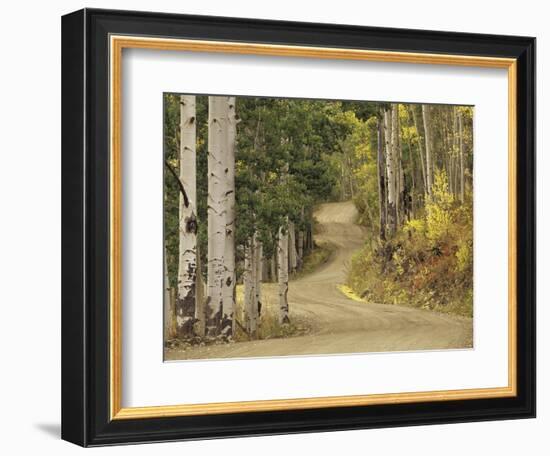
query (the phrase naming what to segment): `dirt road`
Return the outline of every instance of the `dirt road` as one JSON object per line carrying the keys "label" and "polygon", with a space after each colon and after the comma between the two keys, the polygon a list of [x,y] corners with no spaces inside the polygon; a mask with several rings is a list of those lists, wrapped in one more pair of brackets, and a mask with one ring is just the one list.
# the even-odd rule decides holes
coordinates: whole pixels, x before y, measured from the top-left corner
{"label": "dirt road", "polygon": [[322,204],[315,214],[320,231],[315,237],[317,242],[330,242],[337,247],[329,261],[313,273],[289,284],[289,305],[291,317],[306,320],[312,325],[312,332],[304,336],[237,343],[226,345],[193,348],[186,351],[171,350],[166,354],[167,359],[182,359],[248,357],[317,354],[396,351],[459,348],[472,347],[472,319],[459,317],[399,306],[365,303],[349,299],[336,286],[344,283],[347,268],[354,252],[361,247],[364,237],[361,228],[355,224],[357,212],[352,202]]}

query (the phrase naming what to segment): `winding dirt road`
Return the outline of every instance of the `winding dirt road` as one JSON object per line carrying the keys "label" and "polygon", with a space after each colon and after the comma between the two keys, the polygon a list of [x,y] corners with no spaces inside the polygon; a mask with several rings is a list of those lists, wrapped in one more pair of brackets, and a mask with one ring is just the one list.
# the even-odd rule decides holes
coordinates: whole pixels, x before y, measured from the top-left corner
{"label": "winding dirt road", "polygon": [[[232,358],[294,355],[398,351],[461,348],[472,348],[472,319],[394,305],[375,304],[356,301],[345,296],[336,286],[345,282],[346,271],[353,253],[362,246],[364,235],[361,228],[355,223],[357,212],[352,202],[322,204],[317,210],[315,216],[318,222],[319,232],[315,237],[317,242],[329,242],[337,247],[328,262],[311,274],[289,283],[289,306],[292,318],[307,321],[312,327],[311,333],[303,336],[192,348],[184,351],[175,349],[166,352],[166,359]],[[273,307],[277,302],[274,296],[270,301]]]}

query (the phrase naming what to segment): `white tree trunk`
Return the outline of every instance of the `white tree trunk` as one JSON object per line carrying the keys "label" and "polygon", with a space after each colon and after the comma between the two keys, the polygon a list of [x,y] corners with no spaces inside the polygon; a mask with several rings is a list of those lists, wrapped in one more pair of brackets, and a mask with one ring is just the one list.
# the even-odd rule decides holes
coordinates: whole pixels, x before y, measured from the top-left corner
{"label": "white tree trunk", "polygon": [[256,318],[260,317],[262,306],[262,291],[263,269],[263,247],[262,243],[259,239],[257,232],[254,237],[254,244],[255,264],[256,270],[254,291],[255,289],[255,296]]}
{"label": "white tree trunk", "polygon": [[387,109],[384,116],[385,135],[386,157],[386,163],[388,211],[387,216],[388,230],[391,237],[395,233],[396,229],[396,213],[397,191],[397,177],[395,167],[395,147],[394,145],[396,141],[393,117],[393,110]]}
{"label": "white tree trunk", "polygon": [[170,330],[172,323],[171,301],[170,284],[167,265],[167,258],[166,247],[164,250],[164,315],[164,342],[166,343],[170,338]]}
{"label": "white tree trunk", "polygon": [[288,232],[282,227],[279,228],[278,236],[277,257],[278,261],[279,307],[279,322],[282,324],[287,324],[290,322],[289,317],[288,292]]}
{"label": "white tree trunk", "polygon": [[194,329],[197,336],[205,337],[206,321],[205,297],[207,294],[205,288],[205,284],[201,272],[201,258],[200,249],[197,244],[197,270],[196,293],[196,298],[195,317],[196,321]]}
{"label": "white tree trunk", "polygon": [[250,337],[256,337],[257,327],[257,316],[256,293],[256,277],[257,271],[255,259],[256,255],[253,240],[249,240],[245,248],[245,254],[243,280],[244,290],[245,323],[245,327]]}
{"label": "white tree trunk", "polygon": [[383,118],[378,120],[377,143],[377,167],[379,206],[379,237],[381,242],[386,242],[386,213],[387,215],[386,207],[387,203],[386,192],[386,185],[385,168],[384,147],[383,145],[384,141],[383,137],[384,123]]}
{"label": "white tree trunk", "polygon": [[288,224],[288,228],[289,250],[289,264],[290,272],[292,273],[296,272],[298,263],[298,256],[296,248],[296,240],[295,227],[294,223],[290,221]]}
{"label": "white tree trunk", "polygon": [[226,231],[226,203],[227,181],[225,173],[225,155],[227,151],[227,142],[228,106],[227,97],[209,96],[208,171],[208,261],[206,319],[206,337],[213,338],[220,336],[223,304],[223,284],[225,276],[225,266],[224,262]]}
{"label": "white tree trunk", "polygon": [[228,338],[232,337],[234,329],[235,287],[236,278],[235,269],[235,166],[236,126],[238,121],[236,113],[236,97],[227,97],[227,108],[228,112],[227,121],[227,140],[225,158],[225,167],[226,187],[224,196],[226,201],[225,228],[225,242],[224,259],[225,275],[223,283],[223,296],[222,313],[221,334]]}
{"label": "white tree trunk", "polygon": [[402,206],[403,203],[402,198],[402,193],[404,189],[404,178],[402,170],[401,155],[400,130],[399,115],[399,105],[395,103],[392,106],[392,126],[391,130],[392,134],[392,157],[393,161],[392,166],[395,183],[394,198],[395,196],[395,223],[396,227],[401,224]]}
{"label": "white tree trunk", "polygon": [[428,192],[427,191],[426,169],[425,166],[424,155],[421,138],[420,137],[420,131],[418,125],[417,114],[415,108],[411,107],[413,118],[414,125],[417,135],[417,143],[419,151],[421,167],[421,171],[423,182],[424,189],[424,193]]}
{"label": "white tree trunk", "polygon": [[187,202],[181,192],[179,200],[179,253],[176,313],[177,333],[178,337],[188,337],[193,335],[193,327],[195,320],[197,260],[196,253],[196,235],[197,231],[196,208],[196,121],[195,96],[191,95],[180,96],[180,134],[179,176],[187,197]]}
{"label": "white tree trunk", "polygon": [[430,197],[432,193],[433,175],[432,154],[431,124],[430,111],[430,105],[422,105],[422,110],[424,127],[425,135],[426,157],[426,163],[427,193]]}

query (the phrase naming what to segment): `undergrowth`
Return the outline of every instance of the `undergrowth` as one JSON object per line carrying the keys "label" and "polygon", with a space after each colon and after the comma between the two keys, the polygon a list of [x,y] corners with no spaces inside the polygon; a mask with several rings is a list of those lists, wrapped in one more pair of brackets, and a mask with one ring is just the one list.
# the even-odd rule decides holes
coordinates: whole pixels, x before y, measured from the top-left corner
{"label": "undergrowth", "polygon": [[463,205],[449,192],[446,174],[441,171],[436,174],[431,196],[427,201],[425,211],[416,218],[408,221],[390,240],[381,243],[372,236],[363,248],[354,255],[348,275],[347,285],[351,292],[370,302],[405,305],[472,317],[473,313],[473,242],[472,195],[467,194]]}

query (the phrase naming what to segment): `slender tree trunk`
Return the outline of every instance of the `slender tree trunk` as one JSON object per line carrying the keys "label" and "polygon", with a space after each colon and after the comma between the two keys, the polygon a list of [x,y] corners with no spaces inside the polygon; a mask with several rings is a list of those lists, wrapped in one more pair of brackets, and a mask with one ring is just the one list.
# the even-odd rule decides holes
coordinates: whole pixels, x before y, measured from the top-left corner
{"label": "slender tree trunk", "polygon": [[296,243],[295,226],[293,222],[289,222],[288,225],[289,252],[288,254],[289,258],[289,264],[290,272],[292,273],[296,272],[297,266],[297,256]]}
{"label": "slender tree trunk", "polygon": [[288,232],[281,226],[278,233],[278,242],[277,255],[278,261],[279,305],[279,322],[282,324],[287,324],[290,322],[289,317],[288,292]]}
{"label": "slender tree trunk", "polygon": [[255,338],[257,330],[257,315],[256,292],[255,288],[256,284],[256,273],[254,241],[249,239],[245,247],[245,254],[243,278],[244,292],[245,324],[246,330],[251,338]]}
{"label": "slender tree trunk", "polygon": [[303,265],[304,247],[304,233],[302,229],[298,230],[297,241],[298,250],[297,248],[298,261],[298,268],[301,269]]}
{"label": "slender tree trunk", "polygon": [[197,230],[196,209],[196,121],[195,96],[187,95],[180,97],[180,135],[179,177],[187,198],[181,192],[179,200],[179,251],[176,313],[177,331],[178,337],[189,337],[193,335],[193,327],[195,320],[197,260],[196,249],[197,244],[196,237]]}
{"label": "slender tree trunk", "polygon": [[167,253],[165,247],[164,252],[164,307],[164,342],[166,343],[170,338],[170,329],[172,325],[173,316],[171,311],[172,309],[171,303],[170,288],[170,284],[168,272],[167,261]]}
{"label": "slender tree trunk", "polygon": [[297,235],[297,247],[298,265],[299,270],[303,267],[304,253],[304,237],[305,239],[303,228],[305,216],[305,211],[303,205],[301,209],[300,224],[300,228]]}
{"label": "slender tree trunk", "polygon": [[257,319],[261,315],[262,305],[262,291],[263,269],[263,247],[262,243],[259,238],[257,232],[254,237],[254,246],[255,262],[256,270],[254,291],[255,289],[255,301]]}
{"label": "slender tree trunk", "polygon": [[386,213],[385,209],[386,193],[386,183],[384,170],[385,168],[383,138],[383,122],[380,118],[378,120],[377,153],[378,187],[379,191],[379,233],[380,241],[385,242],[386,238]]}
{"label": "slender tree trunk", "polygon": [[196,322],[194,327],[195,329],[195,334],[201,337],[205,337],[206,323],[205,325],[206,320],[205,297],[207,293],[206,293],[204,280],[201,271],[202,271],[201,262],[201,257],[199,245],[197,245],[197,262],[196,299],[195,316]]}
{"label": "slender tree trunk", "polygon": [[313,233],[313,224],[311,221],[308,225],[307,234],[307,243],[308,251],[310,252],[314,250],[315,242],[314,244]]}
{"label": "slender tree trunk", "polygon": [[396,175],[396,185],[397,189],[396,194],[397,199],[396,206],[396,222],[397,226],[401,225],[403,221],[405,212],[405,187],[403,167],[402,160],[401,127],[399,116],[399,104],[394,104],[392,108],[393,110],[392,119],[394,124],[393,128],[395,137],[394,146],[394,157],[396,161],[395,165]]}
{"label": "slender tree trunk", "polygon": [[221,329],[223,302],[223,284],[225,276],[225,264],[224,260],[226,231],[226,202],[227,182],[225,172],[225,155],[227,151],[227,145],[228,101],[228,97],[210,96],[209,101],[208,165],[208,268],[207,285],[208,293],[206,309],[206,337],[213,338],[219,336]]}
{"label": "slender tree trunk", "polygon": [[391,237],[395,234],[397,225],[396,212],[396,207],[397,197],[396,192],[397,188],[396,183],[397,179],[395,165],[395,149],[394,145],[396,140],[393,118],[393,110],[387,109],[385,113],[386,161],[387,187],[387,196],[388,203],[387,214],[388,232]]}
{"label": "slender tree trunk", "polygon": [[424,128],[425,134],[426,156],[426,164],[427,190],[427,194],[431,197],[432,192],[433,176],[432,153],[431,121],[430,110],[430,106],[422,104],[422,109]]}
{"label": "slender tree trunk", "polygon": [[415,172],[416,172],[414,155],[411,141],[409,136],[408,140],[409,160],[409,164],[411,172],[410,171],[411,181],[411,189],[409,195],[409,220],[415,216],[416,202],[416,179]]}
{"label": "slender tree trunk", "polygon": [[415,129],[417,133],[417,143],[419,151],[421,168],[421,172],[423,185],[424,194],[427,194],[427,181],[425,163],[420,130],[418,126],[417,114],[413,106],[411,108],[413,115],[413,120]]}
{"label": "slender tree trunk", "polygon": [[221,334],[229,339],[233,336],[234,326],[235,292],[236,275],[235,270],[235,154],[237,127],[238,119],[236,113],[236,97],[227,97],[227,136],[225,156],[225,169],[226,187],[224,196],[225,200],[225,238],[224,261],[225,277],[224,275],[222,298],[223,298],[222,311]]}
{"label": "slender tree trunk", "polygon": [[450,144],[449,152],[450,170],[450,185],[451,191],[454,196],[457,196],[459,191],[457,178],[458,174],[456,173],[457,163],[456,159],[458,152],[458,137],[457,139],[458,132],[456,110],[452,107],[449,116],[449,122],[452,126],[448,129],[452,132],[450,134],[450,138],[448,141]]}
{"label": "slender tree trunk", "polygon": [[460,170],[460,197],[461,203],[464,203],[464,161],[463,138],[463,123],[462,114],[460,113],[458,114],[459,132],[459,148]]}

